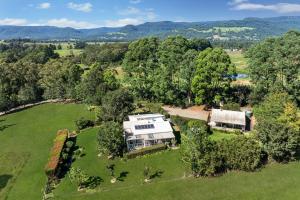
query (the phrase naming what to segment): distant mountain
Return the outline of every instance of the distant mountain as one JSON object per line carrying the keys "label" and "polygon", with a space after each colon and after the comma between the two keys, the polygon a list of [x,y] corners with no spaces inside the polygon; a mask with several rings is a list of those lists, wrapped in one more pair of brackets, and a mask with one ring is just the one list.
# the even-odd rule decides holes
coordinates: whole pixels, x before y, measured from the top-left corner
{"label": "distant mountain", "polygon": [[78,39],[87,40],[114,41],[126,41],[148,36],[155,36],[163,38],[172,35],[181,35],[190,38],[206,38],[212,40],[227,40],[231,39],[242,40],[260,40],[267,37],[280,35],[292,29],[300,30],[300,17],[294,16],[290,17],[258,18],[246,18],[242,20],[215,21],[201,22],[173,22],[169,21],[155,22],[149,22],[139,25],[129,25],[118,28],[107,28],[107,27],[91,29],[83,29],[63,28],[48,26],[0,26],[0,39],[10,39],[25,38],[39,40],[74,40]]}

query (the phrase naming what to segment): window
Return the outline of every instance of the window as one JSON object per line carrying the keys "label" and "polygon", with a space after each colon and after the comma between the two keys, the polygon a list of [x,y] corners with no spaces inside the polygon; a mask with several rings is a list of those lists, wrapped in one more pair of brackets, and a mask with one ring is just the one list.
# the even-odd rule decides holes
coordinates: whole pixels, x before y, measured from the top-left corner
{"label": "window", "polygon": [[147,124],[145,125],[135,125],[135,129],[137,130],[148,129],[154,129],[154,124]]}

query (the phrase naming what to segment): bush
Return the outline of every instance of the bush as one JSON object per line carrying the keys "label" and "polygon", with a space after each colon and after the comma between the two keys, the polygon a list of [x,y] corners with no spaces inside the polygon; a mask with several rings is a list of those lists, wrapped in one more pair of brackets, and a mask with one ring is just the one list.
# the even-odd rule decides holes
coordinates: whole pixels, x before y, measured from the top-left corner
{"label": "bush", "polygon": [[172,123],[178,126],[179,126],[181,132],[185,132],[188,128],[188,125],[189,119],[183,118],[179,116],[171,116],[171,119]]}
{"label": "bush", "polygon": [[261,166],[262,162],[262,148],[259,143],[255,139],[251,138],[248,138],[244,136],[240,136],[234,138],[230,140],[224,140],[220,142],[219,143],[219,151],[222,157],[223,157],[225,168],[230,170],[234,170],[253,171],[257,169]]}
{"label": "bush", "polygon": [[223,109],[225,110],[240,111],[240,104],[231,102],[232,103],[228,103],[224,104]]}
{"label": "bush", "polygon": [[93,127],[94,126],[94,122],[90,120],[82,118],[78,119],[80,120],[75,121],[75,125],[76,123],[77,130],[82,130],[89,127]]}
{"label": "bush", "polygon": [[144,156],[142,155],[150,154],[160,151],[167,149],[167,146],[164,144],[157,144],[159,145],[155,145],[148,147],[138,150],[132,151],[126,154],[127,159],[131,159],[135,158],[139,156]]}

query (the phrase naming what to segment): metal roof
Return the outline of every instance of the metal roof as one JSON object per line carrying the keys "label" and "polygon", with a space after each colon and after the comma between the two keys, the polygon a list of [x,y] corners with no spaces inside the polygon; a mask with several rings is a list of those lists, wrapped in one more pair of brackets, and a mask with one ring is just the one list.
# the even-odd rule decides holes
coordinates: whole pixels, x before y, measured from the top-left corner
{"label": "metal roof", "polygon": [[245,112],[235,111],[226,110],[216,109],[212,109],[211,117],[210,121],[213,122],[218,123],[216,122],[223,123],[233,124],[240,125],[246,125],[246,117]]}

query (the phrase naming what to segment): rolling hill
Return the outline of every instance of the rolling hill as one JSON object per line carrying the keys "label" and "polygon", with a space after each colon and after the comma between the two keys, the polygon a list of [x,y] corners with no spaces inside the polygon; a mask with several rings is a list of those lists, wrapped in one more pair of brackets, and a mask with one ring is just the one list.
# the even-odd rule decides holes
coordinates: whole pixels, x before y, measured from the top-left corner
{"label": "rolling hill", "polygon": [[139,25],[129,25],[117,28],[110,28],[106,27],[91,29],[83,29],[63,28],[48,26],[0,26],[0,39],[10,39],[25,38],[37,40],[73,40],[77,39],[88,40],[111,41],[126,41],[149,36],[157,36],[163,38],[172,35],[181,35],[190,38],[206,38],[212,40],[248,40],[252,41],[263,39],[267,37],[280,35],[292,29],[300,30],[300,16],[284,16],[286,17],[262,18],[246,18],[242,20],[215,21],[203,22],[173,22],[169,21],[155,22],[149,22]]}

